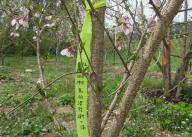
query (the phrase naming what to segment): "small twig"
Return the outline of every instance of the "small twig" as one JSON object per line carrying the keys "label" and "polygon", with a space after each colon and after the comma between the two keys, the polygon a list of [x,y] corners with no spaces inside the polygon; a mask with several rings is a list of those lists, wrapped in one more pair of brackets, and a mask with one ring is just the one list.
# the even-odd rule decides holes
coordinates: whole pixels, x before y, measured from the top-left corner
{"label": "small twig", "polygon": [[124,0],[122,0],[120,3],[116,2],[118,4],[114,4],[116,5],[106,7],[107,9],[111,9],[112,8],[120,5],[126,1]]}
{"label": "small twig", "polygon": [[130,112],[133,112],[141,109],[149,106],[154,106],[153,103],[148,103],[150,104],[143,105],[138,107],[134,109],[131,109]]}
{"label": "small twig", "polygon": [[179,10],[179,12],[190,11],[192,10],[192,8],[187,8],[189,9],[185,9]]}
{"label": "small twig", "polygon": [[[103,118],[102,120],[101,129],[103,131],[112,113],[114,109],[120,94],[121,93],[123,88],[127,81],[130,75],[127,75],[125,72],[124,78],[119,86],[115,92],[113,92],[113,94],[115,93],[114,97],[110,105],[109,104],[109,108],[107,112]],[[142,46],[145,39],[144,38],[145,34],[146,33],[142,34],[141,38],[136,51],[135,54],[136,58],[137,57]],[[132,61],[128,68],[130,73],[131,72],[132,72],[133,67],[135,63],[136,59],[133,61]]]}
{"label": "small twig", "polygon": [[110,105],[108,110],[102,120],[101,127],[101,133],[103,131],[111,115],[116,104],[118,99],[121,92],[124,87],[124,86],[127,82],[129,76],[125,73],[124,77],[122,81],[119,86],[115,92],[116,93]]}
{"label": "small twig", "polygon": [[103,26],[99,18],[95,13],[96,13],[94,8],[93,5],[90,0],[87,0],[88,3],[92,11],[94,16],[98,19],[99,23],[102,25],[104,30],[112,44],[113,47],[115,51],[118,55],[126,71],[126,74],[127,72],[130,76],[130,73],[128,69],[127,65],[124,60],[120,53],[115,45],[114,41],[113,40],[110,35],[110,34],[106,28],[104,27],[106,26]]}
{"label": "small twig", "polygon": [[160,57],[160,53],[158,58],[157,59],[154,55],[153,60],[155,61],[155,65],[156,63],[157,65],[163,74],[163,69],[161,63],[159,61]]}
{"label": "small twig", "polygon": [[125,8],[128,12],[130,15],[135,27],[141,36],[142,32],[139,28],[139,24],[136,22],[134,13],[131,11],[130,7],[126,4],[125,3],[126,8]]}
{"label": "small twig", "polygon": [[[79,73],[77,72],[73,72],[69,73],[66,73],[58,77],[43,88],[42,90],[46,90],[47,88],[51,86],[55,83],[62,78],[66,76],[77,74]],[[26,100],[17,106],[15,107],[6,114],[9,115],[19,108],[21,107],[32,99],[38,95],[39,95],[39,92],[38,92],[36,93],[35,93],[30,97]]]}
{"label": "small twig", "polygon": [[172,55],[170,56],[175,57],[182,59],[182,57],[181,56],[172,54]]}
{"label": "small twig", "polygon": [[152,6],[159,18],[161,18],[161,14],[159,10],[155,5],[153,1],[154,0],[149,0],[149,2]]}
{"label": "small twig", "polygon": [[[128,57],[129,53],[131,45],[133,38],[134,30],[133,32],[132,30],[130,37],[128,45],[128,51],[127,55]],[[132,17],[134,21],[135,21],[137,12],[137,11],[136,9],[133,17]],[[135,24],[136,22],[134,22],[135,26],[134,24],[133,27],[133,31],[135,28],[136,26],[137,28],[136,24]],[[136,1],[136,8],[137,10],[138,2],[138,1]]]}
{"label": "small twig", "polygon": [[[179,81],[177,85],[176,85],[171,89],[166,92],[169,93],[176,89],[180,84],[182,82],[186,80],[186,78],[184,78],[180,81]],[[163,98],[164,96],[165,95],[161,95],[160,98]]]}
{"label": "small twig", "polygon": [[[80,42],[80,47],[83,51],[84,52],[89,64],[91,69],[93,73],[95,73],[94,69],[92,65],[88,55],[83,45],[84,45],[84,44],[81,39],[80,35],[81,34],[77,33],[78,38]],[[62,0],[63,5],[66,11],[73,26],[77,32],[78,32],[78,29],[76,27],[75,22],[74,22],[70,13],[66,5],[64,0]]]}

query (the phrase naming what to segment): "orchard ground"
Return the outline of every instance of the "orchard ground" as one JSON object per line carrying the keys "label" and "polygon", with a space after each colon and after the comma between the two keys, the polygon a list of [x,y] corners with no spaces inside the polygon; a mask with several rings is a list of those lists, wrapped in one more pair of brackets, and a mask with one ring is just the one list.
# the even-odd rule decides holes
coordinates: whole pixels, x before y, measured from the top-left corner
{"label": "orchard ground", "polygon": [[[29,101],[9,115],[7,113],[26,100],[35,93],[37,93],[36,87],[36,83],[38,79],[38,73],[36,60],[36,56],[26,57],[15,55],[5,57],[4,65],[0,67],[0,136],[12,137],[33,136],[53,137],[63,133],[67,134],[68,137],[76,137],[74,103],[74,75],[67,76],[58,81],[47,90],[48,94],[47,96],[50,101],[56,110],[55,114],[63,126],[63,129],[55,129],[50,117],[51,117],[44,108],[43,97],[39,95]],[[162,75],[156,64],[153,60],[144,81],[143,82],[134,104],[133,108],[127,119],[123,130],[120,137],[192,137],[192,106],[190,103],[180,102],[176,104],[170,102],[166,102],[159,98],[146,96],[145,92],[149,93],[163,90],[163,86]],[[106,110],[113,96],[113,93],[121,81],[123,69],[120,67],[122,66],[117,56],[112,53],[107,53],[105,56],[104,78],[103,91],[103,106]],[[64,73],[75,72],[75,59],[73,58],[48,56],[48,58],[44,58],[43,61],[44,70],[46,78],[46,82],[49,83]],[[180,58],[176,57],[172,57],[172,70],[173,76],[180,63]],[[173,54],[178,55],[182,49],[178,41],[174,41],[174,47],[172,47]],[[187,87],[185,93],[188,97],[192,97],[192,93],[190,94],[192,88]],[[159,52],[155,55],[161,63],[161,49],[159,49],[160,53]],[[123,51],[124,58],[127,54],[126,51]],[[191,76],[189,73],[188,75],[189,79]]]}

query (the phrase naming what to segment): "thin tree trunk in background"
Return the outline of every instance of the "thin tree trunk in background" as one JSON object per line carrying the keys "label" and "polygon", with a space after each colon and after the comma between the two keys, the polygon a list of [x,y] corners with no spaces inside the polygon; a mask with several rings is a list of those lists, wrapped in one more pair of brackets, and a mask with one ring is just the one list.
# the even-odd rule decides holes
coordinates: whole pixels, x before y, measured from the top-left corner
{"label": "thin tree trunk in background", "polygon": [[36,49],[36,53],[38,66],[39,74],[39,79],[43,88],[45,87],[45,83],[43,82],[45,82],[43,72],[41,61],[40,56],[40,31],[35,32],[37,33],[36,38],[37,36]]}
{"label": "thin tree trunk in background", "polygon": [[169,91],[172,87],[172,75],[171,71],[172,73],[171,60],[172,62],[171,58],[172,48],[174,48],[170,46],[172,46],[171,35],[172,30],[172,26],[170,26],[168,30],[168,39],[169,41],[167,42],[171,42],[167,44],[169,44],[168,57],[168,67],[169,75],[168,73],[169,81]]}
{"label": "thin tree trunk in background", "polygon": [[[187,43],[187,38],[185,35],[184,39],[184,43],[183,56],[183,60],[180,67],[177,71],[176,73],[175,80],[174,84],[176,85],[180,83],[179,82],[185,78],[185,74],[187,70],[189,63],[189,61],[185,59],[189,59],[185,57],[187,57],[187,51],[190,49],[188,44]],[[187,12],[188,6],[188,0],[185,0],[185,7],[184,16],[184,20],[185,26],[184,24],[185,33],[189,32],[188,31],[188,23],[187,25],[188,17],[188,10]],[[181,95],[180,91],[181,93],[181,90],[179,89],[177,89],[175,96],[176,99],[179,100]],[[184,80],[183,82],[185,82]]]}
{"label": "thin tree trunk in background", "polygon": [[[35,33],[37,33],[36,36],[37,39],[36,44],[36,53],[38,66],[39,76],[40,83],[43,89],[44,87],[45,89],[46,84],[45,86],[45,80],[42,67],[40,56],[40,32],[39,30]],[[45,106],[50,114],[51,114],[52,117],[51,117],[55,126],[57,129],[61,129],[60,123],[59,122],[55,116],[53,116],[54,112],[55,112],[48,100],[46,97],[44,101],[45,105]]]}
{"label": "thin tree trunk in background", "polygon": [[164,38],[167,31],[167,29],[180,8],[183,2],[183,0],[171,0],[169,4],[170,5],[166,5],[162,12],[162,17],[161,21],[157,22],[157,23],[154,29],[154,32],[152,32],[146,44],[142,58],[139,58],[135,65],[133,74],[130,77],[128,81],[129,85],[121,101],[117,111],[116,116],[113,120],[109,127],[105,130],[106,134],[104,132],[103,136],[104,135],[103,137],[118,137],[122,129],[127,116],[130,109],[133,103],[137,93],[146,73],[150,63],[163,38]]}
{"label": "thin tree trunk in background", "polygon": [[[186,24],[184,26],[185,33],[188,32],[188,26],[187,22],[188,18],[188,10],[187,12],[188,6],[188,0],[185,0],[185,5],[184,9],[185,7],[184,17],[184,21]],[[188,49],[187,44],[187,37],[184,37],[184,49],[183,53],[184,51],[183,55],[184,57],[187,51],[187,47]]]}
{"label": "thin tree trunk in background", "polygon": [[1,64],[3,67],[4,63],[4,53],[3,52],[4,40],[3,41],[1,44],[0,56],[1,58]]}
{"label": "thin tree trunk in background", "polygon": [[[162,65],[163,69],[163,73],[164,85],[165,90],[164,92],[164,96],[168,98],[169,96],[170,98],[170,94],[169,90],[171,89],[171,49],[170,45],[171,47],[170,43],[171,41],[168,37],[168,41],[164,41],[164,47],[162,48],[166,48],[163,50],[165,50],[165,54],[167,59],[167,63]],[[170,29],[169,30],[170,32]]]}
{"label": "thin tree trunk in background", "polygon": [[[101,100],[102,82],[103,65],[104,59],[104,28],[103,30],[104,25],[104,21],[105,9],[98,9],[92,16],[92,32],[93,30],[92,37],[93,35],[92,40],[91,59],[91,63],[93,67],[96,74],[97,75],[91,76],[90,75],[91,83],[92,85],[90,86],[89,95],[89,109],[88,113],[89,119],[89,131],[90,137],[99,137],[101,136],[101,132],[102,110]],[[94,89],[92,88],[93,86],[94,88]],[[94,80],[91,79],[93,78]]]}

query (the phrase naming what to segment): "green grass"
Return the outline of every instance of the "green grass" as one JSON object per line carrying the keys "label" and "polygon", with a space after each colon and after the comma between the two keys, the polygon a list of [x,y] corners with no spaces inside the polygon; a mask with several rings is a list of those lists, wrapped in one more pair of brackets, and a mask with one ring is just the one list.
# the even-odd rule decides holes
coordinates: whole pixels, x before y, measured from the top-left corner
{"label": "green grass", "polygon": [[[10,56],[5,58],[5,65],[0,68],[0,79],[5,79],[9,82],[2,83],[0,87],[0,108],[5,108],[7,112],[12,109],[20,103],[28,99],[32,94],[36,93],[36,82],[38,78],[38,69],[35,57],[25,57],[23,58],[14,56]],[[38,96],[32,100],[24,105],[23,107],[18,109],[15,114],[8,117],[0,113],[0,135],[2,134],[7,137],[38,136],[44,136],[49,133],[53,133],[58,136],[59,131],[55,129],[53,124],[51,123],[50,116],[44,107],[42,102],[43,100],[41,96]],[[141,107],[146,104],[151,103],[151,100],[145,98],[139,93],[132,108],[132,109],[141,108],[137,110],[131,111],[126,122],[123,130],[120,137],[154,137],[157,131],[156,130],[163,132],[160,125],[160,121],[158,121],[157,112],[153,108],[147,107]],[[55,108],[61,107],[64,105],[71,105],[73,108],[74,100],[74,76],[70,76],[62,79],[57,82],[47,90],[48,92],[48,98]],[[47,61],[43,60],[43,63],[45,67],[45,73],[47,84],[62,74],[75,71],[75,60],[70,58],[63,57],[59,57],[57,62],[54,57],[49,57]],[[122,79],[122,75],[116,74],[116,72],[109,73],[104,73],[103,80],[103,102],[104,108],[107,108],[113,96],[109,94],[115,91],[115,90]],[[149,77],[145,77],[145,78],[142,84],[142,88],[155,89],[160,89],[163,87],[163,83],[161,79]],[[116,54],[115,62],[114,59],[114,55],[111,53],[107,53],[105,60],[105,68],[119,67],[121,63]],[[180,63],[179,59],[172,57],[172,67],[174,72],[176,70]],[[160,72],[159,68],[152,62],[149,71]],[[69,137],[76,137],[75,129],[65,131]],[[184,132],[171,133],[167,131],[165,132],[173,136],[177,135],[181,137]],[[174,55],[179,53],[180,48],[173,48]],[[123,58],[126,58],[127,52],[122,50]],[[32,73],[26,73],[25,70],[28,69],[32,69]],[[74,114],[66,117],[74,120]],[[178,45],[177,41],[174,41],[175,45]],[[160,57],[160,63],[161,61],[161,55]],[[150,112],[147,110],[152,110]],[[185,137],[186,133],[183,137]]]}
{"label": "green grass", "polygon": [[[174,55],[181,56],[182,54],[183,49],[182,46],[183,46],[180,40],[181,39],[174,39],[172,42],[171,54]],[[174,56],[171,56],[171,69],[172,71],[176,71],[179,66],[180,66],[182,59]],[[160,71],[159,67],[157,66],[155,61],[153,59],[149,68],[149,71]],[[162,63],[162,47],[159,47],[159,48],[156,54],[156,58],[159,59],[159,62]]]}
{"label": "green grass", "polygon": [[163,87],[163,83],[162,79],[158,79],[147,77],[145,77],[144,82],[143,80],[142,87],[143,87],[151,89],[162,89]]}
{"label": "green grass", "polygon": [[[23,102],[29,98],[32,94],[36,93],[36,82],[38,78],[38,73],[36,59],[35,57],[25,57],[23,58],[14,56],[12,57],[6,57],[4,66],[0,68],[0,73],[1,79],[7,80],[6,82],[1,84],[0,89],[0,108],[4,108],[5,111],[8,112],[19,104]],[[1,112],[0,115],[0,134],[4,135],[7,137],[11,136],[18,137],[31,135],[33,136],[37,136],[45,134],[51,132],[57,134],[58,130],[55,130],[54,126],[51,122],[49,114],[44,108],[42,101],[42,96],[37,96],[36,98],[28,102],[23,106],[16,111],[15,115],[9,117],[5,117]],[[42,61],[45,65],[45,72],[47,84],[56,78],[64,73],[74,72],[74,60],[69,58],[62,57],[56,62],[54,58],[51,58],[46,61]],[[50,101],[53,105],[57,107],[62,106],[62,103],[60,103],[59,97],[66,94],[74,95],[74,77],[73,76],[69,77],[66,77],[56,82],[53,86],[48,89],[48,96]],[[25,72],[26,69],[31,69],[32,73]],[[46,126],[48,123],[48,127]]]}

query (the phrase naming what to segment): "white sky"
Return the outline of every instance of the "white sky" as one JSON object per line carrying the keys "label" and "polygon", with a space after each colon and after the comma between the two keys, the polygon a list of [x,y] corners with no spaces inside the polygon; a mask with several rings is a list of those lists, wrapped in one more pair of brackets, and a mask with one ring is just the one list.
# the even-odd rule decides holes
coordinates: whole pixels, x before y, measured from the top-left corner
{"label": "white sky", "polygon": [[[149,0],[138,0],[138,3],[140,3],[140,1],[142,1],[144,6],[144,13],[148,19],[149,18],[150,18],[153,13],[154,15],[154,11],[150,8],[151,6],[149,3],[148,5],[149,1]],[[184,12],[180,12],[182,13],[178,13],[178,14],[174,19],[175,22],[183,22],[184,20]],[[128,1],[131,5],[132,8],[133,6],[134,10],[136,5],[136,0],[128,0]],[[110,5],[109,6],[117,5],[112,1],[117,1],[118,3],[122,1],[123,0],[108,0],[108,1]],[[188,20],[191,20],[192,18],[192,11],[188,11]],[[111,19],[107,19],[107,21],[106,21],[109,26],[112,26],[110,25],[114,24],[112,20]],[[188,0],[188,8],[192,8],[192,0]],[[107,9],[106,13],[107,11],[110,14],[114,14],[114,12],[110,10],[109,12]],[[116,10],[118,10],[118,8],[116,7],[113,8]],[[120,11],[122,12],[121,8]]]}
{"label": "white sky", "polygon": [[[144,12],[146,16],[150,16],[153,11],[151,10],[153,9],[148,8],[151,6],[147,3],[149,3],[149,0],[138,0],[138,2],[142,1],[144,6]],[[179,14],[175,17],[174,21],[179,21],[180,22],[184,21],[184,12],[180,13],[177,13]],[[132,4],[135,8],[136,2],[136,0],[128,0],[130,4]],[[188,20],[191,20],[192,15],[192,11],[188,11]],[[192,8],[192,0],[188,0],[188,8]]]}

